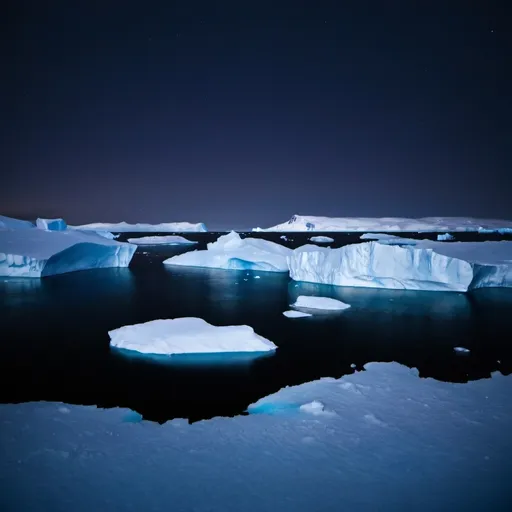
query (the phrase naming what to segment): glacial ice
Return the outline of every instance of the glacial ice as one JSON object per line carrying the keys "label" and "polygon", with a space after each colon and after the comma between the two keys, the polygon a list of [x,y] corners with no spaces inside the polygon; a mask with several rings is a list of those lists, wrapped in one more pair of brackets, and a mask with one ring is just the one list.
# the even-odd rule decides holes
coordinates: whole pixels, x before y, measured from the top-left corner
{"label": "glacial ice", "polygon": [[451,241],[455,239],[455,238],[452,234],[448,233],[443,233],[445,234],[438,234],[437,236],[437,240],[440,241]]}
{"label": "glacial ice", "polygon": [[32,229],[36,227],[32,222],[8,217],[0,215],[0,230],[11,229],[17,229],[15,230],[24,229]]}
{"label": "glacial ice", "polygon": [[[83,232],[71,230],[59,231],[48,231],[40,229],[26,229],[24,225],[21,229],[8,229],[0,230],[0,276],[33,277],[42,277],[86,269],[112,267],[124,267],[128,266],[136,249],[134,245],[109,240],[94,233]],[[18,224],[10,222],[11,227]]]}
{"label": "glacial ice", "polygon": [[167,236],[150,236],[135,238],[128,238],[127,242],[139,245],[178,245],[195,244],[199,242],[191,241],[181,236],[177,235],[169,235]]}
{"label": "glacial ice", "polygon": [[164,223],[155,224],[141,223],[131,224],[124,222],[118,223],[93,223],[75,226],[69,226],[70,229],[100,231],[123,232],[207,232],[207,229],[204,223],[192,223],[186,222]]}
{"label": "glacial ice", "polygon": [[330,237],[324,236],[314,236],[310,238],[310,241],[317,243],[330,243],[334,242],[334,239]]}
{"label": "glacial ice", "polygon": [[207,353],[261,352],[271,351],[277,348],[275,344],[255,333],[251,327],[245,325],[231,326],[214,326],[199,318],[186,317],[173,319],[155,320],[140,324],[126,326],[110,331],[111,345],[118,348],[147,354],[170,355],[175,354]]}
{"label": "glacial ice", "polygon": [[294,250],[288,260],[292,280],[343,286],[370,287],[383,288],[465,292],[471,289],[482,287],[512,287],[512,242],[455,242],[450,244],[425,240],[392,239],[393,245],[388,237],[380,240],[365,243],[349,245],[336,249],[324,248],[312,245],[307,245]]}
{"label": "glacial ice", "polygon": [[40,229],[51,231],[63,231],[67,229],[67,225],[65,221],[60,218],[52,219],[48,219],[38,218],[36,222],[36,227]]}
{"label": "glacial ice", "polygon": [[169,265],[203,267],[237,270],[253,270],[275,272],[288,272],[287,256],[291,255],[292,250],[276,243],[261,239],[249,238],[242,239],[236,232],[232,231],[228,234],[219,237],[216,242],[209,243],[206,250],[195,251],[182,254],[167,259],[162,263]]}
{"label": "glacial ice", "polygon": [[470,218],[448,217],[403,218],[399,217],[370,218],[346,217],[338,218],[311,216],[294,215],[289,221],[269,228],[254,228],[253,231],[283,231],[287,232],[300,231],[309,231],[332,232],[340,231],[347,232],[432,232],[512,232],[512,221],[489,219],[476,219]]}
{"label": "glacial ice", "polygon": [[283,311],[283,315],[289,318],[299,318],[313,316],[311,315],[313,314],[304,312],[292,310],[289,310],[284,312]]}
{"label": "glacial ice", "polygon": [[350,305],[336,299],[327,297],[307,296],[301,295],[297,297],[296,302],[291,305],[292,307],[308,309],[314,309],[338,311],[350,308]]}
{"label": "glacial ice", "polygon": [[96,233],[98,235],[111,240],[116,239],[119,237],[119,234],[115,235],[112,233],[108,231],[94,231],[94,233]]}

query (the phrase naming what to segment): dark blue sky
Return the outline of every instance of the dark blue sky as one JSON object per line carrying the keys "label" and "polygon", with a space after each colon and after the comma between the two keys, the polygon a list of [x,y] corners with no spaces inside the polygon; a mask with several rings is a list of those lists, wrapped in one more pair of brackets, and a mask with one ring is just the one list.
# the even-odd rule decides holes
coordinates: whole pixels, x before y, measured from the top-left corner
{"label": "dark blue sky", "polygon": [[323,1],[222,2],[204,1],[88,2],[11,0],[3,18],[2,36],[8,59],[3,64],[8,80],[2,81],[2,135],[0,204],[3,214],[62,216],[72,223],[99,221],[201,221],[216,229],[266,226],[287,220],[293,213],[334,216],[399,216],[460,215],[512,218],[512,124],[511,19],[505,11],[506,2],[467,2]]}

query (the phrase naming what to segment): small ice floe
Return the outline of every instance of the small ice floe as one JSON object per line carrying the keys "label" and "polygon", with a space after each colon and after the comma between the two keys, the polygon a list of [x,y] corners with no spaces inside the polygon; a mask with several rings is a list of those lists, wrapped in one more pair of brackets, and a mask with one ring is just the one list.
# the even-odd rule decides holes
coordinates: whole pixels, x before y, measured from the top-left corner
{"label": "small ice floe", "polygon": [[301,308],[311,309],[328,310],[343,310],[351,307],[350,305],[336,299],[326,297],[306,296],[302,295],[297,297],[296,302],[290,306]]}
{"label": "small ice floe", "polygon": [[462,354],[469,354],[470,352],[470,350],[464,347],[454,347],[454,351],[457,353]]}
{"label": "small ice floe", "polygon": [[283,312],[283,315],[289,318],[296,318],[307,317],[312,316],[312,314],[298,311],[290,310]]}

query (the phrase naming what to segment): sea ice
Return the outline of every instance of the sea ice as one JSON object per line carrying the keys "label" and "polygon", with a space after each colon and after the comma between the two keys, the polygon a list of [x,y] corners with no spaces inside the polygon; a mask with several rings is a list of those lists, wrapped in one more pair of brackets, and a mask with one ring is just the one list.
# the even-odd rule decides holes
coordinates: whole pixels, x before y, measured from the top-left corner
{"label": "sea ice", "polygon": [[253,270],[275,272],[288,272],[287,256],[291,255],[292,250],[276,243],[257,238],[241,238],[234,230],[228,234],[219,237],[217,241],[207,245],[207,250],[194,251],[172,257],[164,261],[164,264],[170,265],[203,267],[238,270]]}
{"label": "sea ice", "polygon": [[60,218],[52,219],[48,219],[38,218],[36,222],[36,227],[40,229],[52,231],[63,231],[67,229],[67,225],[65,221]]}
{"label": "sea ice", "polygon": [[169,235],[167,236],[150,236],[135,238],[128,238],[127,242],[139,245],[160,245],[158,244],[167,245],[175,245],[196,244],[197,242],[189,240],[181,236],[175,235]]}
{"label": "sea ice", "polygon": [[293,307],[309,309],[332,310],[343,310],[351,307],[350,305],[336,299],[325,297],[307,296],[301,295],[297,297],[295,304],[290,305]]}
{"label": "sea ice", "polygon": [[455,239],[455,238],[452,234],[448,233],[443,233],[445,234],[438,234],[437,236],[437,240],[440,241],[451,241]]}
{"label": "sea ice", "polygon": [[111,345],[118,348],[149,354],[169,355],[176,354],[235,352],[262,352],[275,350],[277,346],[270,341],[255,333],[251,327],[245,325],[231,326],[214,326],[199,318],[186,317],[173,319],[155,320],[140,324],[126,326],[110,331]]}
{"label": "sea ice", "polygon": [[166,223],[155,224],[141,223],[131,224],[124,222],[118,223],[93,223],[75,226],[68,226],[72,229],[97,231],[126,232],[207,232],[207,229],[204,223],[197,223],[195,224],[186,222]]}
{"label": "sea ice", "polygon": [[304,312],[292,310],[288,310],[288,311],[283,312],[283,315],[289,318],[297,318],[306,317],[313,316],[311,315],[313,314]]}
{"label": "sea ice", "polygon": [[334,239],[330,237],[324,236],[314,236],[310,238],[310,241],[317,243],[330,243],[334,242]]}

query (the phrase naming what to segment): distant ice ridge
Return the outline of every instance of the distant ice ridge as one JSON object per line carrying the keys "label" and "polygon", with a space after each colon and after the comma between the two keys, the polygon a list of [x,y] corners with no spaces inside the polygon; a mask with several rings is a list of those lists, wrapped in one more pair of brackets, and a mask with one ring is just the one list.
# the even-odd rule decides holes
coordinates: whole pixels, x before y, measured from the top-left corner
{"label": "distant ice ridge", "polygon": [[93,223],[76,226],[69,226],[70,229],[100,231],[123,232],[207,232],[207,229],[204,223],[197,223],[195,224],[186,222],[166,223],[155,224],[141,223],[131,224],[124,222],[118,223]]}
{"label": "distant ice ridge", "polygon": [[307,245],[294,250],[288,260],[291,278],[297,281],[301,281],[341,286],[371,287],[380,288],[465,292],[471,289],[483,287],[512,287],[512,242],[455,242],[450,244],[424,240],[420,241],[405,239],[398,246],[398,239],[387,236],[381,240],[350,245],[337,249],[324,248],[312,245]]}
{"label": "distant ice ridge", "polygon": [[[90,233],[70,230],[60,231],[48,231],[41,229],[27,229],[26,225],[21,224],[21,229],[0,229],[0,276],[30,277],[35,278],[94,268],[117,267],[124,267],[128,266],[136,249],[135,245],[117,242],[100,236],[95,233]],[[4,225],[18,226],[16,222],[6,222],[2,219]]]}
{"label": "distant ice ridge", "polygon": [[199,318],[186,317],[173,319],[155,320],[140,324],[126,326],[110,331],[111,345],[118,348],[149,354],[168,355],[176,354],[234,352],[263,352],[275,350],[277,346],[270,341],[256,334],[252,328],[246,325],[232,326],[214,326]]}
{"label": "distant ice ridge", "polygon": [[314,236],[310,238],[310,241],[317,243],[330,243],[334,242],[334,239],[330,237],[324,236]]}
{"label": "distant ice ridge", "polygon": [[198,243],[195,241],[191,241],[183,237],[176,235],[170,235],[166,236],[150,236],[135,238],[128,238],[128,242],[138,245],[160,245],[158,244],[167,245],[175,245],[194,244]]}
{"label": "distant ice ridge", "polygon": [[232,231],[228,234],[219,237],[217,241],[207,245],[207,250],[195,251],[175,256],[164,261],[165,265],[204,267],[237,270],[253,270],[273,272],[288,272],[287,256],[291,255],[292,250],[276,243],[261,239],[249,238],[242,239],[236,232]]}
{"label": "distant ice ridge", "polygon": [[294,215],[289,221],[269,228],[254,228],[253,231],[309,231],[332,232],[340,231],[347,232],[359,232],[363,231],[382,232],[492,232],[506,233],[512,232],[512,221],[488,219],[478,219],[458,217],[428,217],[416,219],[412,218],[390,217],[381,218],[351,217],[334,218],[326,217]]}
{"label": "distant ice ridge", "polygon": [[48,219],[38,218],[36,222],[36,228],[52,231],[63,231],[67,229],[67,225],[65,221],[60,218],[52,219]]}

